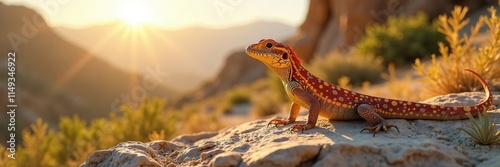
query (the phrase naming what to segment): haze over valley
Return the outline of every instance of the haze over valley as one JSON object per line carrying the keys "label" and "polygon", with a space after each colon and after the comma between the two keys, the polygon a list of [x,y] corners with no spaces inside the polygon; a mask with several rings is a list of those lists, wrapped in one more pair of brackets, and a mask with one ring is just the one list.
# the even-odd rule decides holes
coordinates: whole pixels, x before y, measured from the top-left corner
{"label": "haze over valley", "polygon": [[282,39],[290,35],[294,32],[295,28],[285,24],[273,22],[256,22],[246,25],[222,29],[212,29],[195,27],[177,30],[168,30],[150,25],[144,25],[140,27],[131,27],[122,22],[116,22],[80,29],[73,29],[61,27],[55,28],[55,32],[59,34],[64,38],[78,45],[94,54],[100,58],[121,69],[132,72],[145,73],[146,67],[158,67],[164,72],[168,73],[168,78],[165,85],[178,91],[185,91],[194,88],[203,81],[208,80],[218,72],[223,64],[225,58],[232,52],[242,50],[250,43],[266,38]]}

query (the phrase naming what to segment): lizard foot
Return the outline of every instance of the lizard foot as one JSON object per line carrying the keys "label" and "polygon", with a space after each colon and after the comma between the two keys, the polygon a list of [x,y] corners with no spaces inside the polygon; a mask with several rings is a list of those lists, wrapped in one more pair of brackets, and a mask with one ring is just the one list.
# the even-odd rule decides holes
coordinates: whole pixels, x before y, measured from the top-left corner
{"label": "lizard foot", "polygon": [[373,137],[374,137],[376,133],[382,130],[382,131],[387,132],[388,130],[389,129],[393,127],[398,131],[398,133],[400,132],[397,126],[390,124],[388,124],[384,121],[382,121],[382,122],[374,126],[370,127],[366,127],[362,129],[360,133],[366,130],[369,131],[373,132]]}
{"label": "lizard foot", "polygon": [[274,124],[276,126],[274,127],[286,125],[295,122],[290,120],[291,119],[282,120],[284,119],[274,119],[270,121],[267,126]]}
{"label": "lizard foot", "polygon": [[290,127],[290,132],[298,132],[300,130],[303,134],[304,130],[306,130],[310,129],[314,127],[314,125],[306,124],[298,124],[296,125],[292,125],[294,126]]}

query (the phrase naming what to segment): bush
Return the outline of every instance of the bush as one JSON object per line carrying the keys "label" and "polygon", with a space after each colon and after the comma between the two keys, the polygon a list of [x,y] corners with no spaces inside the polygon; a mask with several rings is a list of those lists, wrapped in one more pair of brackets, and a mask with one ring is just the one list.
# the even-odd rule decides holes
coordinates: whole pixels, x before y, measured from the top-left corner
{"label": "bush", "polygon": [[234,90],[226,93],[226,99],[229,103],[234,104],[238,104],[249,103],[250,99],[250,94],[248,90],[245,90],[245,88],[240,88],[235,90]]}
{"label": "bush", "polygon": [[48,123],[43,123],[41,119],[37,119],[36,123],[30,126],[30,130],[26,129],[22,131],[22,136],[23,140],[22,145],[18,148],[18,152],[16,152],[16,159],[14,163],[18,166],[61,166],[59,162],[60,162],[61,158],[59,155],[67,153],[61,149],[62,147],[57,140],[57,134],[53,131],[48,129]]}
{"label": "bush", "polygon": [[436,45],[438,41],[444,41],[444,36],[437,31],[438,26],[437,22],[429,23],[426,14],[422,13],[418,13],[417,15],[409,17],[404,15],[396,16],[392,16],[388,18],[387,24],[384,25],[378,24],[371,25],[366,28],[366,35],[355,45],[358,52],[365,55],[370,54],[383,57],[385,65],[391,62],[397,65],[411,63],[417,58],[422,58],[427,57],[434,53],[438,53],[438,48]]}
{"label": "bush", "polygon": [[[100,149],[106,149],[121,142],[128,141],[140,141],[147,142],[152,138],[156,139],[173,137],[176,130],[174,125],[180,121],[174,112],[163,112],[164,101],[159,99],[145,99],[138,108],[132,108],[128,106],[123,106],[121,114],[111,114],[109,119],[94,119],[88,124],[77,116],[71,117],[62,117],[59,123],[59,131],[49,130],[48,125],[40,119],[28,129],[23,129],[22,134],[23,142],[17,147],[16,160],[0,158],[0,162],[4,165],[9,166],[77,166],[83,162],[94,151]],[[0,148],[5,148],[1,143]],[[2,155],[7,154],[0,151]]]}
{"label": "bush", "polygon": [[183,126],[185,134],[186,133],[194,133],[204,131],[215,131],[222,128],[226,126],[224,120],[220,119],[220,115],[219,115],[212,113],[198,113],[192,115],[188,117],[186,121],[187,123]]}
{"label": "bush", "polygon": [[275,97],[275,94],[263,94],[256,98],[252,99],[253,108],[252,111],[252,115],[259,118],[270,115],[278,113],[281,109],[283,102],[278,101],[280,99]]}
{"label": "bush", "polygon": [[[479,81],[472,75],[464,70],[466,68],[473,70],[483,77],[488,82],[500,81],[500,19],[496,14],[496,10],[492,7],[488,9],[491,16],[489,17],[483,15],[471,30],[470,35],[459,35],[463,27],[469,23],[469,19],[464,18],[469,8],[456,6],[450,16],[443,15],[438,18],[441,24],[439,31],[446,35],[446,39],[450,45],[440,42],[439,45],[440,56],[438,60],[434,54],[432,57],[432,64],[427,67],[417,59],[414,66],[419,75],[423,76],[425,81],[429,84],[426,88],[433,95],[447,94],[451,93],[475,91],[481,88]],[[485,22],[489,29],[488,33],[490,38],[487,45],[480,48],[473,46],[472,42]]]}
{"label": "bush", "polygon": [[332,53],[324,57],[319,57],[312,60],[311,67],[311,73],[324,80],[331,83],[339,85],[339,79],[344,76],[349,78],[349,83],[355,86],[360,86],[367,81],[372,83],[377,82],[381,80],[380,75],[383,70],[382,61],[381,59],[369,55],[365,56],[357,54],[353,54],[346,56],[335,53]]}
{"label": "bush", "polygon": [[219,110],[220,112],[225,114],[230,113],[234,105],[242,104],[251,102],[250,101],[250,90],[245,90],[248,88],[233,88],[233,89],[226,91],[223,101],[219,104]]}

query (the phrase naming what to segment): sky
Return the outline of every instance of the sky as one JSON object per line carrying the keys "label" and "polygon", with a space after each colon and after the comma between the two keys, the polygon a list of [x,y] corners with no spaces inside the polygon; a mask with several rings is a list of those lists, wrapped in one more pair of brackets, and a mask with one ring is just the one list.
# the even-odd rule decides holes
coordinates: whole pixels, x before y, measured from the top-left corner
{"label": "sky", "polygon": [[132,26],[139,26],[145,24],[151,24],[163,27],[169,29],[179,29],[196,26],[200,27],[217,28],[223,28],[247,24],[258,21],[268,21],[279,22],[294,26],[300,25],[305,18],[307,11],[309,2],[306,0],[1,0],[8,5],[23,5],[36,10],[45,18],[49,25],[73,28],[83,28],[98,24],[103,24],[107,22],[120,20],[125,22]]}

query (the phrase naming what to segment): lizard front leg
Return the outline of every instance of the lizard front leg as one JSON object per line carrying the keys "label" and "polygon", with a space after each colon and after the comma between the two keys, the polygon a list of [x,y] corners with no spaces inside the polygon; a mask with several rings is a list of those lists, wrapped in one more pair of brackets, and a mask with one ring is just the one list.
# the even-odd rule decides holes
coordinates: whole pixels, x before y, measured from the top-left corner
{"label": "lizard front leg", "polygon": [[370,127],[366,127],[361,130],[361,132],[366,131],[364,130],[373,131],[373,136],[375,136],[375,134],[381,130],[383,131],[387,131],[389,129],[393,127],[399,132],[399,130],[395,125],[389,124],[385,121],[385,119],[378,114],[377,113],[374,107],[368,104],[360,104],[356,109],[359,115],[367,121],[371,123],[377,125]]}
{"label": "lizard front leg", "polygon": [[[302,132],[309,129],[313,128],[316,124],[319,114],[320,104],[318,100],[313,96],[301,88],[299,87],[295,87],[291,92],[292,96],[294,96],[294,98],[299,100],[305,103],[309,104],[309,108],[308,121],[304,124],[299,124],[295,125],[290,128],[291,131],[297,131],[301,130]],[[281,125],[286,125],[295,122],[296,119],[298,115],[300,109],[300,105],[296,102],[292,102],[292,104],[289,117],[288,118],[284,120],[280,119],[274,119],[269,122],[268,127],[270,124]]]}
{"label": "lizard front leg", "polygon": [[320,108],[320,104],[317,98],[310,94],[306,91],[303,89],[299,87],[297,87],[291,91],[292,95],[297,99],[304,103],[309,104],[309,110],[308,119],[306,123],[304,124],[299,124],[292,126],[290,130],[293,131],[297,131],[301,130],[302,132],[305,130],[311,129],[311,128],[315,127],[319,114]]}
{"label": "lizard front leg", "polygon": [[268,124],[268,126],[272,124],[274,124],[275,126],[282,125],[286,125],[295,122],[296,119],[298,115],[300,109],[300,105],[294,102],[292,102],[288,118],[286,119],[275,119],[271,120]]}

